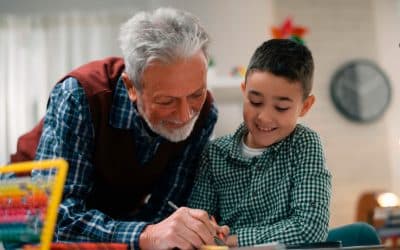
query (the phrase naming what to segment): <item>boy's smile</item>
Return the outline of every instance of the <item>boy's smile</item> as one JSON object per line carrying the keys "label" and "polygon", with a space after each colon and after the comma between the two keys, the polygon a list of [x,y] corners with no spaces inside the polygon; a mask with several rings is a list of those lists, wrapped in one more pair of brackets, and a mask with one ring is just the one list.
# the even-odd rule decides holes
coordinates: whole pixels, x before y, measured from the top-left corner
{"label": "boy's smile", "polygon": [[304,101],[303,96],[303,92],[300,82],[292,82],[283,77],[280,77],[268,72],[255,71],[250,73],[247,77],[246,83],[242,83],[242,90],[244,97],[243,112],[244,120],[249,132],[244,140],[247,146],[254,148],[262,148],[267,147],[283,139],[292,133],[296,126],[298,118],[305,115],[314,102],[315,98],[313,95],[308,96]]}

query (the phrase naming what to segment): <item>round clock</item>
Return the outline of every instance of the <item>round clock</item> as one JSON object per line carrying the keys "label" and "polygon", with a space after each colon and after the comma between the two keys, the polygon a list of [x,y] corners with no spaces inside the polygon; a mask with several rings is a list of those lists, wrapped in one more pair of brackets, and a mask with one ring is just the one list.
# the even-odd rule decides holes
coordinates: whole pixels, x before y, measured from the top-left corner
{"label": "round clock", "polygon": [[387,77],[381,69],[377,65],[370,61],[364,60],[355,60],[347,63],[337,70],[332,79],[330,87],[331,95],[334,104],[342,114],[351,120],[361,122],[366,122],[375,120],[381,116],[387,108],[391,98],[391,89],[389,81]]}

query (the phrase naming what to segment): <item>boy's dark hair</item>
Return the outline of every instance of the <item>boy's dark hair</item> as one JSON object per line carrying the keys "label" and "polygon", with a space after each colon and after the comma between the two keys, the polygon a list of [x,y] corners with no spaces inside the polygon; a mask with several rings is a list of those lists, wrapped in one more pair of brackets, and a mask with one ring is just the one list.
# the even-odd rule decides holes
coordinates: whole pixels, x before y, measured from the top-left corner
{"label": "boy's dark hair", "polygon": [[303,45],[288,39],[272,39],[265,42],[256,49],[250,60],[247,70],[245,79],[247,82],[247,78],[253,71],[269,72],[277,76],[283,77],[291,81],[299,81],[302,86],[304,99],[308,97],[311,92],[314,68],[314,64],[312,55],[309,49]]}

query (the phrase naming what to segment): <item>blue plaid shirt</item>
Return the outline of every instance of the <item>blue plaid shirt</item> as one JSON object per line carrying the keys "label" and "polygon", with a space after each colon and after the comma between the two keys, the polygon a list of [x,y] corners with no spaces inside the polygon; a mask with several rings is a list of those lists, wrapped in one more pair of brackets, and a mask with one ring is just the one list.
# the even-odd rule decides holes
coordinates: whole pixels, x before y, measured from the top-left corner
{"label": "blue plaid shirt", "polygon": [[[214,105],[204,127],[199,134],[194,137],[185,149],[180,159],[170,163],[172,171],[168,173],[167,182],[163,182],[162,187],[158,187],[164,200],[154,213],[152,221],[121,221],[115,220],[98,210],[92,209],[87,211],[85,200],[93,189],[93,177],[94,167],[92,162],[94,145],[94,130],[87,100],[83,89],[75,78],[67,78],[64,82],[57,84],[51,93],[42,134],[36,155],[37,160],[61,157],[69,161],[69,170],[64,189],[63,200],[60,205],[57,225],[55,233],[55,241],[84,241],[107,242],[120,242],[127,243],[133,249],[139,249],[138,240],[141,233],[147,224],[159,221],[171,214],[172,210],[167,204],[167,200],[171,200],[180,205],[184,204],[192,187],[192,182],[187,180],[192,177],[196,170],[200,152],[208,141],[217,119],[217,111]],[[144,165],[153,157],[157,148],[165,139],[150,132],[137,111],[136,107],[129,99],[123,81],[119,79],[114,94],[113,104],[110,115],[110,125],[118,129],[128,129],[134,132],[133,138],[137,146],[136,156],[140,163]],[[33,177],[45,174],[42,172],[34,172]]]}

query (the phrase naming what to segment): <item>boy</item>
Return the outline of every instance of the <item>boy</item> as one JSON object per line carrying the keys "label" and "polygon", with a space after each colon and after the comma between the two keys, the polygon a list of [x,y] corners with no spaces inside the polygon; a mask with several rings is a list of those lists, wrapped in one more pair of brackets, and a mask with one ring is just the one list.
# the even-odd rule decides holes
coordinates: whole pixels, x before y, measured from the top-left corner
{"label": "boy", "polygon": [[244,81],[241,86],[244,99],[243,110],[244,122],[235,133],[215,140],[208,145],[202,153],[201,168],[187,206],[205,210],[216,217],[218,224],[230,226],[231,234],[227,239],[228,246],[242,246],[276,242],[291,244],[322,241],[326,240],[329,218],[329,207],[331,192],[331,175],[326,167],[322,146],[318,134],[306,127],[297,123],[298,118],[303,116],[309,111],[315,100],[311,93],[314,66],[311,53],[305,46],[289,40],[274,39],[263,43],[254,53],[250,61]]}

